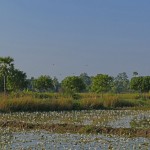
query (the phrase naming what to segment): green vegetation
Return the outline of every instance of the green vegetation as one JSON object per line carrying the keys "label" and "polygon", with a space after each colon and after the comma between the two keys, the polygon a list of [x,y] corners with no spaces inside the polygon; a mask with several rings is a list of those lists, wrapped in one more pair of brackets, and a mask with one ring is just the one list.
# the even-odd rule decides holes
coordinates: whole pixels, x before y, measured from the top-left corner
{"label": "green vegetation", "polygon": [[79,110],[100,109],[118,109],[127,108],[125,109],[135,108],[135,109],[139,107],[141,108],[143,107],[144,109],[150,107],[150,95],[149,93],[140,95],[138,93],[132,94],[103,94],[103,98],[100,94],[89,93],[85,93],[77,94],[77,98],[79,99],[74,99],[74,97],[67,95],[56,93],[47,93],[27,92],[21,92],[19,93],[12,93],[6,96],[2,94],[1,93],[0,100],[0,111],[2,112],[6,112],[27,111],[47,111],[74,110]]}
{"label": "green vegetation", "polygon": [[145,76],[143,77],[133,77],[131,80],[130,85],[131,89],[136,90],[134,91],[145,92],[149,92],[150,90],[150,76]]}
{"label": "green vegetation", "polygon": [[53,89],[54,85],[53,87],[53,82],[50,76],[45,76],[47,75],[43,76],[43,75],[38,78],[34,80],[34,88],[38,91],[44,91],[42,92],[47,91],[51,91],[49,90]]}
{"label": "green vegetation", "polygon": [[32,77],[31,79],[27,79],[26,73],[15,68],[14,59],[10,57],[0,57],[0,111],[8,112],[11,111],[40,111],[63,110],[72,110],[95,109],[112,109],[128,107],[150,108],[150,93],[149,95],[150,88],[150,76],[138,76],[138,72],[133,72],[133,77],[129,81],[127,74],[124,72],[119,74],[115,77],[110,76],[106,74],[98,74],[95,76],[88,76],[87,73],[82,73],[78,76],[66,76],[60,83],[56,77],[52,78],[48,75],[42,75],[37,78]]}
{"label": "green vegetation", "polygon": [[0,85],[0,91],[4,91],[5,94],[7,90],[8,91],[19,91],[24,89],[27,88],[27,81],[26,77],[27,79],[26,73],[23,72],[19,70],[14,68],[14,59],[10,57],[0,57],[0,82],[1,80]]}
{"label": "green vegetation", "polygon": [[117,77],[114,78],[112,90],[113,92],[118,93],[127,92],[129,89],[129,82],[127,74],[124,72],[123,73],[119,73],[117,76]]}
{"label": "green vegetation", "polygon": [[81,92],[85,89],[85,85],[83,81],[80,77],[74,76],[68,76],[70,77],[66,77],[62,82],[62,88],[64,92],[70,94],[74,93]]}
{"label": "green vegetation", "polygon": [[143,128],[141,129],[145,128],[143,129],[149,129],[150,127],[150,119],[144,119],[142,120],[132,120],[132,122],[130,122],[131,127],[134,128]]}
{"label": "green vegetation", "polygon": [[91,90],[94,92],[98,93],[102,93],[110,91],[112,84],[113,78],[108,75],[103,74],[99,74],[94,77],[93,78],[92,85],[91,86]]}
{"label": "green vegetation", "polygon": [[25,89],[23,88],[27,88],[27,84],[28,85],[26,73],[23,72],[17,69],[15,69],[13,68],[10,72],[7,78],[7,85],[6,83],[7,87],[7,90],[10,91],[19,91]]}
{"label": "green vegetation", "polygon": [[4,93],[6,93],[6,84],[7,82],[6,81],[9,74],[13,69],[14,68],[14,64],[13,63],[14,59],[10,57],[0,57],[0,76],[2,83],[1,84],[3,85]]}

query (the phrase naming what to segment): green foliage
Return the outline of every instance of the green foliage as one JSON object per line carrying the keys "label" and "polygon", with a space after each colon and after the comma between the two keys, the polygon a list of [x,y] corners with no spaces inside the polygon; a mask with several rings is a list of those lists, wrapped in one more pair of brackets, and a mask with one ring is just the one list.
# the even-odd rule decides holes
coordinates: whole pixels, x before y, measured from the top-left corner
{"label": "green foliage", "polygon": [[8,75],[8,74],[11,68],[12,69],[14,67],[14,63],[13,65],[14,59],[10,57],[0,57],[0,76],[4,76]]}
{"label": "green foliage", "polygon": [[10,72],[10,69],[11,71],[14,67],[14,63],[13,65],[14,59],[10,57],[0,57],[0,78],[4,78],[2,79],[3,81],[3,88],[5,93],[7,88],[6,87],[6,79]]}
{"label": "green foliage", "polygon": [[133,77],[137,77],[138,76],[138,72],[134,71],[133,73]]}
{"label": "green foliage", "polygon": [[58,92],[60,88],[60,84],[57,78],[55,76],[52,81],[53,81],[54,92]]}
{"label": "green foliage", "polygon": [[79,77],[81,78],[84,83],[86,87],[86,91],[89,91],[90,89],[90,88],[92,81],[91,77],[88,76],[87,73],[81,73]]}
{"label": "green foliage", "polygon": [[133,77],[130,82],[130,88],[133,90],[141,92],[149,92],[150,90],[150,76],[141,76],[139,77]]}
{"label": "green foliage", "polygon": [[41,75],[40,77],[35,80],[34,81],[34,88],[39,91],[43,91],[44,92],[53,90],[53,86],[54,88],[53,83],[53,82],[50,76],[46,76],[45,74],[45,76]]}
{"label": "green foliage", "polygon": [[27,84],[27,88],[29,91],[33,91],[34,89],[34,79],[35,81],[34,77],[29,78],[31,79],[27,79],[28,85]]}
{"label": "green foliage", "polygon": [[91,99],[87,98],[85,99],[81,99],[80,102],[80,108],[83,109],[87,110],[90,109],[103,109],[104,108],[102,100],[98,99]]}
{"label": "green foliage", "polygon": [[13,91],[22,90],[27,87],[27,85],[26,74],[19,70],[14,68],[14,63],[13,65],[14,59],[10,57],[0,57],[0,82],[4,89],[4,91],[6,90]]}
{"label": "green foliage", "polygon": [[113,86],[112,90],[116,93],[127,92],[129,88],[129,82],[127,74],[124,72],[123,73],[119,73],[115,79],[114,77]]}
{"label": "green foliage", "polygon": [[94,77],[93,78],[91,89],[92,91],[98,93],[102,93],[107,92],[111,89],[112,85],[113,78],[111,76],[104,74],[99,74]]}
{"label": "green foliage", "polygon": [[99,96],[102,94],[89,93],[91,94],[87,93],[78,94],[80,97],[80,99],[76,100],[69,96],[64,95],[59,93],[46,93],[26,92],[12,92],[12,94],[5,96],[2,93],[0,96],[0,111],[6,112],[21,111],[43,111],[64,110],[78,110],[99,109],[110,109],[128,107],[132,107],[141,108],[150,107],[150,101],[149,101],[150,97],[150,93],[146,93],[146,95],[144,94],[143,96],[149,97],[149,99],[145,100],[141,100],[141,98],[135,99],[135,93],[131,94],[109,94],[107,93],[103,95],[103,97]]}
{"label": "green foliage", "polygon": [[85,87],[85,85],[83,81],[80,77],[74,76],[68,76],[70,77],[66,77],[62,82],[61,85],[64,92],[69,94],[73,94],[77,92],[81,92],[84,91]]}
{"label": "green foliage", "polygon": [[15,91],[22,90],[26,88],[27,88],[27,84],[28,84],[26,77],[27,79],[26,73],[23,72],[17,69],[13,69],[15,68],[11,69],[9,75],[7,77],[7,89],[10,91]]}
{"label": "green foliage", "polygon": [[123,93],[131,91],[131,90],[140,92],[140,95],[136,97],[141,97],[141,98],[142,93],[150,91],[150,76],[138,76],[138,72],[133,72],[133,77],[129,82],[127,74],[125,72],[121,73],[119,73],[117,77],[114,78],[108,75],[104,74],[99,74],[95,76],[90,77],[85,73],[81,73],[79,77],[77,76],[69,76],[64,79],[60,85],[59,81],[55,76],[53,79],[49,76],[43,75],[36,79],[32,78],[31,79],[27,79],[26,73],[23,72],[17,69],[15,69],[14,64],[14,59],[10,57],[0,57],[0,92],[5,91],[3,92],[10,91],[23,91],[21,90],[27,89],[33,91],[44,92],[48,91],[57,92],[61,89],[66,93],[72,96],[72,98],[76,99],[80,99],[80,96],[76,93],[83,92],[89,92],[90,90],[96,93],[103,93],[108,92]]}
{"label": "green foliage", "polygon": [[137,91],[141,91],[142,87],[142,82],[143,78],[141,77],[133,77],[130,82],[130,88],[133,90]]}

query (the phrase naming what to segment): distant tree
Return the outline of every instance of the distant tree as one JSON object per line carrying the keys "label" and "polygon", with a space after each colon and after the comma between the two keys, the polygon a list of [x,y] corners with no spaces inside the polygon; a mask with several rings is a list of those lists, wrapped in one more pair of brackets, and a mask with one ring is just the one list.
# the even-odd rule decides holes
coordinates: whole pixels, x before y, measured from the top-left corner
{"label": "distant tree", "polygon": [[38,90],[39,91],[40,91],[44,92],[53,90],[53,81],[50,76],[43,75],[45,76],[41,75],[40,77],[34,80],[34,88]]}
{"label": "distant tree", "polygon": [[89,91],[92,81],[91,77],[89,77],[87,73],[81,73],[79,77],[81,78],[84,83],[86,87],[86,91]]}
{"label": "distant tree", "polygon": [[142,91],[142,87],[143,77],[134,77],[132,78],[131,79],[130,84],[130,88],[135,91],[141,92]]}
{"label": "distant tree", "polygon": [[3,78],[3,84],[4,88],[3,86],[4,92],[5,93],[7,88],[6,85],[6,79],[9,74],[10,70],[14,67],[13,61],[14,63],[14,59],[10,57],[0,57],[0,77]]}
{"label": "distant tree", "polygon": [[68,93],[72,93],[81,92],[85,90],[85,85],[83,81],[80,77],[76,76],[70,76],[66,77],[61,83],[61,86],[64,92]]}
{"label": "distant tree", "polygon": [[138,76],[138,72],[134,71],[136,72],[133,72],[133,77],[137,77]]}
{"label": "distant tree", "polygon": [[149,92],[150,90],[150,76],[145,76],[143,77],[142,88],[142,92]]}
{"label": "distant tree", "polygon": [[96,75],[93,79],[91,89],[92,91],[98,93],[102,93],[110,91],[111,87],[112,87],[112,83],[113,79],[111,76],[104,74],[100,74]]}
{"label": "distant tree", "polygon": [[114,77],[113,86],[112,88],[114,92],[119,93],[123,92],[127,92],[129,88],[129,82],[127,74],[124,72],[123,73],[119,73],[115,79]]}
{"label": "distant tree", "polygon": [[54,92],[58,92],[60,87],[60,84],[57,78],[55,76],[52,81],[53,82]]}
{"label": "distant tree", "polygon": [[24,72],[17,69],[13,69],[15,68],[11,69],[9,75],[7,77],[7,89],[10,91],[15,91],[22,90],[27,88],[27,83],[28,85],[26,73],[24,73]]}
{"label": "distant tree", "polygon": [[34,77],[29,78],[31,79],[27,79],[28,84],[27,87],[28,90],[34,91],[34,79],[35,81]]}
{"label": "distant tree", "polygon": [[133,77],[130,82],[130,88],[135,91],[144,92],[149,92],[150,90],[150,76],[141,76],[139,77]]}

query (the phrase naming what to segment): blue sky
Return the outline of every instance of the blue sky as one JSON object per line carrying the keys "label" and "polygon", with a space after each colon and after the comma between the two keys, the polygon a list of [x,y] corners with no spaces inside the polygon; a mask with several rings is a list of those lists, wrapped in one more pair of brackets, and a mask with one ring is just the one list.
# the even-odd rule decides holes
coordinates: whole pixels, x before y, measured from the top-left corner
{"label": "blue sky", "polygon": [[102,0],[12,0],[0,0],[0,56],[12,56],[15,60],[15,67],[27,73],[28,77],[32,76],[37,77],[41,75],[46,75],[55,76],[62,80],[65,76],[74,75],[78,75],[83,72],[86,72],[90,75],[95,75],[99,73],[103,73],[115,76],[119,73],[124,72],[131,76],[133,71],[137,71],[141,75],[150,75],[150,69],[149,67],[150,59],[150,1],[148,0]]}

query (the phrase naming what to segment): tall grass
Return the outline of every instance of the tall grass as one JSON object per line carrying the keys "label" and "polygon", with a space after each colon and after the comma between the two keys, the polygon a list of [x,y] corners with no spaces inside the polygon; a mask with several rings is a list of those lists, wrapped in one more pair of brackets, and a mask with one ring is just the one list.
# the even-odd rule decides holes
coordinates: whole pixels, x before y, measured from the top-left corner
{"label": "tall grass", "polygon": [[71,110],[72,108],[72,100],[67,98],[63,99],[44,99],[34,98],[30,96],[23,96],[25,97],[13,98],[9,98],[0,100],[0,111],[4,112],[21,111],[44,111],[61,110]]}
{"label": "tall grass", "polygon": [[150,94],[148,93],[140,94],[136,93],[132,94],[129,93],[125,94],[111,94],[109,93],[101,95],[103,94],[86,93],[78,94],[77,99],[72,97],[57,93],[37,93],[29,92],[25,93],[21,92],[23,93],[13,93],[9,95],[6,96],[2,94],[0,94],[0,111],[3,112],[25,111],[39,111],[68,110],[72,110],[93,109],[111,109],[115,108],[132,107],[150,107]]}

